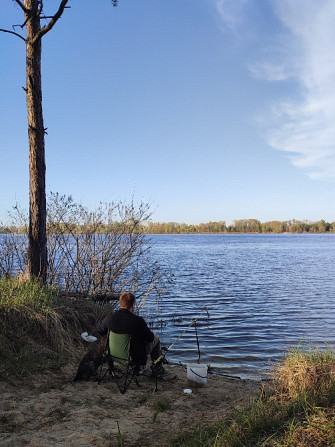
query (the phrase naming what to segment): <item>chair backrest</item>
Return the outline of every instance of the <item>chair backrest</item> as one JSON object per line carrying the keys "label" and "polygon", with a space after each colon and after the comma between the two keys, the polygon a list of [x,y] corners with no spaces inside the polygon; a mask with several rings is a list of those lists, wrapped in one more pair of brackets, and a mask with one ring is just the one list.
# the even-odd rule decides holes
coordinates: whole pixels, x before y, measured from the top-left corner
{"label": "chair backrest", "polygon": [[129,361],[130,357],[130,344],[131,336],[128,334],[120,334],[110,331],[109,330],[108,343],[109,353],[115,362],[121,364],[125,364]]}

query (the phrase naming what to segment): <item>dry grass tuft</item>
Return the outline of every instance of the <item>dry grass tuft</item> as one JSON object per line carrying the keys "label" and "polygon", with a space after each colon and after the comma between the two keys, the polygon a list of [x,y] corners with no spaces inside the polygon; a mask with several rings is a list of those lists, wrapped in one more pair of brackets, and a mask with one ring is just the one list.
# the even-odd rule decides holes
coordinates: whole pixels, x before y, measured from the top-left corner
{"label": "dry grass tuft", "polygon": [[324,350],[296,348],[291,350],[281,363],[274,370],[273,388],[268,391],[263,390],[255,401],[251,402],[250,406],[232,413],[230,417],[217,424],[210,427],[201,427],[191,433],[187,432],[181,433],[174,441],[174,446],[183,447],[317,447],[328,447],[335,446],[335,351],[331,349]]}
{"label": "dry grass tuft", "polygon": [[35,282],[11,279],[0,280],[0,356],[2,360],[0,364],[0,379],[14,381],[35,372],[58,367],[68,361],[77,361],[82,354],[82,348],[83,344],[80,335],[84,330],[92,330],[97,320],[99,311],[93,303],[72,299],[60,299],[56,291]]}
{"label": "dry grass tuft", "polygon": [[335,355],[334,351],[330,349],[322,351],[318,349],[293,348],[289,353],[284,360],[274,371],[274,380],[276,384],[276,398],[286,400],[292,401],[303,398],[309,400],[316,396],[320,400],[335,388]]}
{"label": "dry grass tuft", "polygon": [[277,445],[288,447],[330,447],[335,445],[335,408],[326,410],[320,409],[308,418],[300,425],[295,428],[292,433],[288,433],[281,440],[280,444]]}

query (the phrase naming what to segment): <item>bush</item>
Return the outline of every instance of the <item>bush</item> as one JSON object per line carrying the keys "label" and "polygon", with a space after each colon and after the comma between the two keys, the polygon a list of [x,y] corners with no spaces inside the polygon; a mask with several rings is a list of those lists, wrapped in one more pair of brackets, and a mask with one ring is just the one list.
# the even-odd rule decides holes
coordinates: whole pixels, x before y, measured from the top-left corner
{"label": "bush", "polygon": [[[144,203],[136,204],[132,200],[129,204],[124,202],[101,204],[93,210],[89,210],[83,206],[74,202],[71,196],[60,195],[56,193],[49,193],[47,207],[48,266],[47,283],[70,293],[80,293],[87,296],[109,292],[116,293],[125,290],[135,291],[138,299],[149,294],[159,296],[163,289],[166,276],[162,271],[157,261],[152,258],[149,237],[145,234],[143,225],[151,216],[149,204]],[[9,233],[0,235],[0,276],[24,274],[27,265],[28,235],[27,215],[16,206],[10,216],[12,224],[8,229]]]}

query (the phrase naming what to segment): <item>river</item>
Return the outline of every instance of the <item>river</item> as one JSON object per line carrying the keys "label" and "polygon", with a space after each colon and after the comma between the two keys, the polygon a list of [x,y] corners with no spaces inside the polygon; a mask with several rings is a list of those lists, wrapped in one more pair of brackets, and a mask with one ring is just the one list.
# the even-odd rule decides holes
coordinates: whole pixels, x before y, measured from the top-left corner
{"label": "river", "polygon": [[335,344],[335,234],[326,234],[234,235],[150,235],[153,254],[160,262],[163,267],[170,269],[174,276],[174,283],[169,286],[165,295],[159,306],[159,319],[161,323],[156,329],[165,346],[173,344],[166,355],[170,361],[185,363],[198,361],[198,352],[195,329],[191,319],[196,319],[201,361],[225,374],[247,378],[264,377],[271,366],[283,357],[289,348],[303,344],[323,347]]}

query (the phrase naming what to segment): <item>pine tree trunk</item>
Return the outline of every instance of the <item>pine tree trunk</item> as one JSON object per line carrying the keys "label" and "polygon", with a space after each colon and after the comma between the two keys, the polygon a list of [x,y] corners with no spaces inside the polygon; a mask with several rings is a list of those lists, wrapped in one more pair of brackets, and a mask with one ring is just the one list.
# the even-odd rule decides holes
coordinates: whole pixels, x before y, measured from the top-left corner
{"label": "pine tree trunk", "polygon": [[38,12],[38,0],[25,0],[25,7],[30,11],[26,15],[27,38],[26,45],[26,93],[28,120],[29,154],[30,196],[29,221],[29,239],[28,262],[27,269],[30,277],[39,277],[44,283],[46,280],[47,268],[47,248],[46,225],[46,203],[45,180],[46,167],[45,162],[45,144],[44,137],[45,133],[42,108],[41,63],[41,39],[34,40],[34,38],[40,30],[40,18]]}

